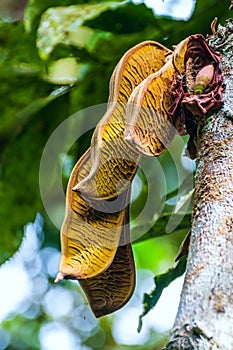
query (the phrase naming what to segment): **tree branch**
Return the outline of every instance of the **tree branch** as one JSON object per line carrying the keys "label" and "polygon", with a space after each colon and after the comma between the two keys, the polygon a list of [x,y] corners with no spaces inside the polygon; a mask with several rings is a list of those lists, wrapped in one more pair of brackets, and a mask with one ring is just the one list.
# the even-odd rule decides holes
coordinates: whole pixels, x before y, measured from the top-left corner
{"label": "tree branch", "polygon": [[233,80],[233,64],[231,59],[233,42],[233,20],[228,20],[225,27],[220,26],[215,37],[210,39],[210,45],[222,51],[223,57],[221,64],[221,68],[226,86],[224,94],[224,107],[217,113],[206,120],[198,142],[198,148],[197,167],[191,239],[186,275],[176,320],[165,350],[179,349],[212,349],[233,350],[233,344],[233,226],[233,120],[233,96],[232,92]]}

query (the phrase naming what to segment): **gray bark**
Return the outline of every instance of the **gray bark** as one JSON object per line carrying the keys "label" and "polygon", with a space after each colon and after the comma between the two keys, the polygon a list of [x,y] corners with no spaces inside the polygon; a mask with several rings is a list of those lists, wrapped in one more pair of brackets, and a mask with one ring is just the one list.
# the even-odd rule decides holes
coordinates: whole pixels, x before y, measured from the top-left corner
{"label": "gray bark", "polygon": [[179,307],[174,326],[165,349],[170,350],[174,349],[233,350],[233,344],[233,118],[233,64],[232,60],[233,50],[233,21],[229,20],[224,27],[220,27],[215,37],[210,39],[209,43],[214,48],[222,51],[223,57],[221,64],[221,68],[226,86],[224,94],[224,106],[220,111],[207,119],[199,137],[195,191],[192,224],[191,239],[186,274]]}

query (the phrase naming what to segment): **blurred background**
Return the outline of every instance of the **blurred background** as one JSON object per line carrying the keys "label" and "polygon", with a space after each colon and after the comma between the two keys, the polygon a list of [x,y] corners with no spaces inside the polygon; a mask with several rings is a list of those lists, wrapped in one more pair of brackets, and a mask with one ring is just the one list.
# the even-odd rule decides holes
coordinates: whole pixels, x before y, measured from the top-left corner
{"label": "blurred background", "polygon": [[[59,228],[64,218],[64,194],[69,176],[73,166],[89,145],[94,125],[103,115],[97,113],[85,133],[80,131],[91,116],[89,106],[106,106],[109,80],[115,66],[123,54],[131,47],[144,40],[155,40],[171,49],[175,45],[191,34],[201,33],[205,36],[211,34],[210,25],[215,16],[222,25],[230,15],[228,1],[208,0],[204,2],[200,0],[109,1],[39,0],[1,0],[0,9],[0,160],[0,350],[40,349],[44,350],[139,349],[161,349],[173,324],[179,301],[183,277],[179,277],[164,290],[158,304],[144,317],[141,333],[137,332],[139,317],[143,310],[143,295],[155,289],[154,276],[164,273],[173,266],[180,244],[191,227],[191,204],[195,163],[183,154],[188,136],[176,137],[169,150],[156,159],[142,159],[141,165],[133,183],[131,214],[131,232],[137,272],[137,285],[132,298],[128,304],[114,314],[97,319],[93,316],[84,294],[76,281],[64,281],[55,285],[54,281],[58,268],[60,256]],[[66,130],[73,129],[72,118],[74,114],[78,119],[77,140],[71,144],[67,134],[55,139],[50,148],[50,161],[47,167],[41,166],[41,161],[48,142],[62,123],[66,122]],[[62,184],[63,196],[58,198],[55,190],[58,179]]]}

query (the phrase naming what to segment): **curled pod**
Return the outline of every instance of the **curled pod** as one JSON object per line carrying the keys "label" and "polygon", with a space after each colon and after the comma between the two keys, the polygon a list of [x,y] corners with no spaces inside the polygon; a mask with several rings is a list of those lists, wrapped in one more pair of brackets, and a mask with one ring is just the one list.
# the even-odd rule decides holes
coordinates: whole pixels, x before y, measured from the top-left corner
{"label": "curled pod", "polygon": [[[62,255],[58,274],[55,282],[65,279],[74,279],[78,280],[88,299],[94,314],[98,317],[108,314],[122,307],[129,299],[134,291],[135,283],[135,269],[129,230],[129,209],[131,182],[136,172],[141,155],[124,139],[125,119],[125,106],[134,88],[150,74],[160,69],[165,63],[170,50],[153,41],[147,41],[137,45],[128,51],[119,62],[112,76],[110,84],[110,92],[107,111],[95,129],[90,148],[86,152],[75,165],[69,180],[66,197],[66,213],[61,232]],[[123,181],[123,186],[118,184]]]}
{"label": "curled pod", "polygon": [[195,81],[194,90],[194,94],[202,94],[207,87],[211,82],[213,78],[214,74],[214,68],[212,64],[211,64],[202,68],[197,75]]}

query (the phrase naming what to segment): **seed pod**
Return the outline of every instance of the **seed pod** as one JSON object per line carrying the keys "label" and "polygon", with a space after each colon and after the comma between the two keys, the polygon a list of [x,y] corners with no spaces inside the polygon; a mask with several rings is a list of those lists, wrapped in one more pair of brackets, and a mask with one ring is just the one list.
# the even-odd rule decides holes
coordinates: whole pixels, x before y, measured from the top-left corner
{"label": "seed pod", "polygon": [[209,85],[213,78],[214,74],[214,69],[213,65],[209,65],[202,68],[197,75],[195,81],[194,90],[194,94],[202,94],[208,85]]}
{"label": "seed pod", "polygon": [[[66,215],[61,230],[62,256],[58,274],[55,282],[65,279],[78,279],[89,301],[94,314],[98,317],[108,314],[122,307],[129,299],[134,291],[135,283],[135,267],[129,233],[129,207],[131,183],[136,172],[141,155],[124,139],[125,119],[125,106],[134,88],[149,75],[160,69],[165,63],[170,50],[153,41],[146,41],[135,46],[126,53],[117,65],[110,82],[110,92],[107,111],[96,128],[93,136],[91,146],[75,165],[68,183],[66,199]],[[119,187],[120,180],[124,184]]]}

